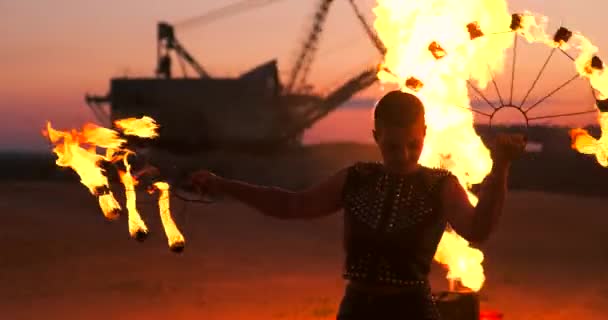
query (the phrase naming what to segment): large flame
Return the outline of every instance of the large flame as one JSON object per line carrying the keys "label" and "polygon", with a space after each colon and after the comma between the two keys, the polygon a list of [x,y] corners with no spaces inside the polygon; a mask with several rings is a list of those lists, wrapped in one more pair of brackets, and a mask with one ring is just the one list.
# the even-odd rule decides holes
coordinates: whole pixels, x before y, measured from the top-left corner
{"label": "large flame", "polygon": [[[581,34],[562,27],[551,36],[545,31],[548,21],[546,17],[528,12],[512,15],[508,12],[506,0],[376,0],[374,27],[387,48],[387,54],[378,74],[381,82],[396,84],[406,91],[415,92],[426,106],[428,132],[420,163],[427,166],[446,168],[456,175],[463,186],[468,190],[474,184],[481,182],[491,169],[492,163],[489,152],[475,132],[466,82],[472,81],[483,90],[493,76],[503,71],[505,51],[512,46],[514,36],[521,36],[531,43],[541,43],[562,50],[574,50],[579,53],[573,57],[575,67],[581,77],[587,78],[597,93],[598,107],[604,112],[599,117],[603,136],[599,139],[592,138],[584,129],[572,129],[573,147],[583,153],[594,154],[602,165],[608,166],[608,116],[605,112],[608,106],[608,75],[605,71],[603,62],[595,55],[599,49]],[[434,259],[449,267],[448,278],[460,280],[463,285],[476,291],[482,287],[484,278],[482,266],[483,255],[480,251],[469,247],[467,242],[452,231],[445,232]],[[470,201],[476,206],[477,198],[469,191]],[[515,31],[514,35],[507,36],[508,31]]]}
{"label": "large flame", "polygon": [[[467,27],[470,23],[476,25],[484,32],[508,32],[511,19],[505,1],[470,0],[460,1],[434,0],[428,1],[378,0],[378,5],[374,10],[376,17],[374,25],[380,38],[388,49],[383,66],[390,74],[385,71],[379,73],[380,81],[403,85],[411,78],[419,79],[424,86],[416,93],[426,106],[427,137],[420,162],[428,166],[446,168],[453,172],[467,189],[473,184],[480,183],[490,170],[492,163],[489,152],[473,128],[473,116],[469,109],[470,101],[467,88],[467,80],[472,79],[483,89],[491,79],[491,73],[498,73],[503,69],[504,51],[512,45],[512,38],[508,36],[480,37],[471,40],[472,36]],[[430,46],[435,43],[444,50],[445,54],[437,58]],[[476,201],[475,197],[469,192],[470,200]],[[403,90],[412,91],[404,86]]]}
{"label": "large flame", "polygon": [[[426,106],[427,136],[420,163],[432,167],[442,167],[451,171],[468,191],[472,185],[480,183],[491,170],[492,162],[489,151],[475,131],[466,81],[472,81],[481,88],[485,88],[493,75],[503,70],[505,52],[513,43],[513,36],[505,35],[484,38],[484,33],[497,33],[510,31],[511,15],[508,11],[506,2],[501,0],[378,0],[374,11],[376,18],[374,25],[379,36],[387,48],[385,59],[378,76],[383,83],[392,83],[403,87],[403,91],[414,91]],[[448,279],[458,279],[465,286],[476,291],[481,288],[485,279],[482,266],[483,254],[479,250],[469,247],[468,242],[452,231],[446,231],[439,245],[435,259],[449,268]],[[478,199],[469,191],[469,198],[474,205]],[[413,79],[419,81],[421,85],[412,86]]]}
{"label": "large flame", "polygon": [[[125,168],[118,170],[121,182],[125,189],[126,205],[128,212],[128,225],[130,236],[142,241],[148,232],[147,228],[137,209],[136,202],[136,187],[138,182],[132,175],[128,156],[135,153],[125,145],[126,139],[121,138],[119,132],[111,129],[100,127],[94,124],[88,123],[83,126],[82,130],[60,131],[53,129],[49,121],[47,127],[43,132],[55,146],[53,150],[57,157],[56,164],[62,167],[71,167],[80,177],[81,181],[98,200],[105,217],[109,219],[115,219],[121,210],[121,206],[112,194],[104,166],[111,164],[122,163]],[[158,182],[154,185],[161,193],[159,200],[159,208],[162,222],[172,250],[181,251],[184,245],[184,239],[171,217],[169,209],[169,184],[162,182]],[[124,134],[144,138],[154,138],[158,136],[156,132],[158,126],[153,118],[147,117],[131,118],[117,120],[115,124]],[[98,154],[98,148],[105,149],[105,154]]]}

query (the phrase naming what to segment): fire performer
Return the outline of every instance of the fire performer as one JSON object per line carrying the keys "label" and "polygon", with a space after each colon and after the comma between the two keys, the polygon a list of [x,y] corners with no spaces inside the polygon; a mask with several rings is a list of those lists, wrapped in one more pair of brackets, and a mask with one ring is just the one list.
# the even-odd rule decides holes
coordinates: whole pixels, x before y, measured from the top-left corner
{"label": "fire performer", "polygon": [[446,170],[424,167],[418,163],[423,147],[426,131],[424,105],[415,95],[399,91],[391,91],[375,105],[373,135],[384,160],[380,163],[358,162],[339,171],[321,183],[305,191],[295,192],[275,187],[253,185],[220,177],[206,170],[196,172],[192,177],[192,183],[201,193],[224,194],[251,206],[264,214],[283,219],[310,219],[329,215],[344,209],[344,245],[346,257],[343,276],[348,281],[336,319],[440,319],[432,297],[428,277],[432,260],[447,223],[459,234],[472,243],[484,242],[494,229],[502,212],[507,190],[507,180],[510,164],[523,152],[526,141],[522,135],[499,135],[492,150],[493,168],[482,184],[479,202],[475,207],[469,201],[466,193],[456,177]]}

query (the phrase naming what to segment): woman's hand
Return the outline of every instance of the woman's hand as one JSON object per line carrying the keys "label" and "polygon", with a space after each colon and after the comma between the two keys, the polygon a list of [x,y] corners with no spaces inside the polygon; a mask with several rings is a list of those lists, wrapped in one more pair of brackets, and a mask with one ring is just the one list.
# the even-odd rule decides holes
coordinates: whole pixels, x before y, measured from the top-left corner
{"label": "woman's hand", "polygon": [[134,178],[139,179],[143,176],[157,177],[161,174],[158,168],[154,166],[150,165],[145,165],[142,169],[134,173],[133,176]]}
{"label": "woman's hand", "polygon": [[492,159],[495,165],[500,166],[509,166],[511,162],[515,160],[521,156],[524,152],[527,141],[527,139],[524,135],[520,134],[499,134],[496,138],[494,143],[494,147],[491,151]]}
{"label": "woman's hand", "polygon": [[207,170],[200,170],[193,173],[190,177],[190,181],[192,185],[197,191],[199,193],[205,195],[215,195],[220,193],[220,183],[222,178],[218,176]]}

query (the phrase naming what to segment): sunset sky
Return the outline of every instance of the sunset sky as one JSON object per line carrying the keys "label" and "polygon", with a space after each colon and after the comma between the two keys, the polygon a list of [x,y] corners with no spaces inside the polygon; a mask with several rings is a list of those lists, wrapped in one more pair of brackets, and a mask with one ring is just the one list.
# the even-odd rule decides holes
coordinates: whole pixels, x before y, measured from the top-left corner
{"label": "sunset sky", "polygon": [[[42,149],[46,146],[39,133],[47,119],[59,127],[74,127],[95,119],[84,102],[85,93],[106,94],[111,76],[150,76],[154,73],[156,54],[156,23],[160,20],[176,23],[235,1],[156,0],[102,1],[80,0],[0,0],[0,16],[2,20],[2,50],[0,56],[0,149]],[[284,0],[270,6],[211,23],[176,29],[177,36],[184,45],[213,76],[234,76],[270,59],[277,58],[282,76],[286,75],[312,22],[312,16],[318,1]],[[380,58],[363,32],[346,0],[336,0],[330,11],[310,80],[320,89],[331,88]],[[512,13],[527,10],[544,14],[550,18],[552,27],[561,24],[575,31],[580,31],[599,47],[601,56],[608,44],[605,23],[608,0],[513,0],[509,2]],[[582,83],[561,94],[551,107],[563,110],[587,110],[591,102],[588,88]],[[541,47],[522,54],[521,72],[530,78],[541,65],[548,48]],[[538,90],[549,89],[570,75],[574,67],[566,60],[556,59],[546,83]],[[359,5],[366,13],[370,24],[374,18],[372,11],[376,0],[358,0]],[[363,97],[373,98],[381,94],[377,86],[362,93]],[[324,121],[336,121],[338,116],[331,116]]]}

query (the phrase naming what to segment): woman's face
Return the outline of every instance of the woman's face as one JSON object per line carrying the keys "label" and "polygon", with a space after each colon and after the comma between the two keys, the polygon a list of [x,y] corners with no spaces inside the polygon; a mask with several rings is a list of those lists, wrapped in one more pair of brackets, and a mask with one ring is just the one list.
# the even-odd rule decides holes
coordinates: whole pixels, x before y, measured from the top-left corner
{"label": "woman's face", "polygon": [[417,167],[418,161],[422,152],[426,130],[424,119],[420,117],[420,120],[407,127],[385,126],[376,128],[373,133],[376,142],[381,152],[385,165],[394,170],[407,172]]}

